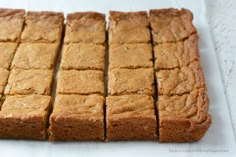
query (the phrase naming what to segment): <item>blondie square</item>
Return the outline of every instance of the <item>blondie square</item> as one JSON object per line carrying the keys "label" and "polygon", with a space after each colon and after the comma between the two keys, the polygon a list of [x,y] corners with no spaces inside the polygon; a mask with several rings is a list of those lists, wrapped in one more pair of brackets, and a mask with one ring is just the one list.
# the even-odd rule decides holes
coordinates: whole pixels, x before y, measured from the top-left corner
{"label": "blondie square", "polygon": [[65,70],[73,69],[82,70],[86,70],[90,69],[95,70],[104,70],[105,58],[105,47],[101,45],[89,44],[75,43],[71,43],[73,44],[64,45],[63,51],[62,55],[61,68]]}
{"label": "blondie square", "polygon": [[67,43],[88,43],[99,44],[103,44],[105,43],[106,33],[106,28],[105,15],[97,12],[75,12],[77,13],[72,13],[67,15],[67,20],[65,36],[64,42]]}
{"label": "blondie square", "polygon": [[54,106],[53,112],[50,117],[50,128],[49,126],[50,140],[53,141],[66,141],[71,140],[69,141],[76,140],[80,141],[87,140],[104,140],[104,111],[103,113],[104,100],[103,96],[97,95],[90,95],[86,96],[78,95],[57,95]]}
{"label": "blondie square", "polygon": [[147,17],[147,13],[145,11],[135,12],[126,12],[110,11],[110,15],[109,20],[110,20],[109,27],[109,44],[115,44],[134,43],[149,43],[151,38],[150,39],[149,22]]}
{"label": "blondie square", "polygon": [[7,95],[13,95],[17,94],[24,95],[32,94],[49,95],[51,94],[51,88],[53,77],[53,71],[51,70],[29,70],[13,69],[10,74],[7,85],[4,92]]}
{"label": "blondie square", "polygon": [[1,68],[0,69],[0,96],[2,94],[7,83],[7,80],[9,76],[9,71],[5,69]]}
{"label": "blondie square", "polygon": [[35,12],[29,11],[31,12],[27,12],[25,26],[23,32],[21,36],[21,41],[24,42],[41,42],[52,43],[56,42],[59,43],[61,39],[63,27],[64,20],[64,16],[63,13],[57,12]]}
{"label": "blondie square", "polygon": [[60,46],[56,43],[21,43],[17,50],[12,63],[11,68],[28,69],[53,69],[54,65],[57,56],[58,50],[58,46]]}
{"label": "blondie square", "polygon": [[148,68],[153,67],[152,56],[152,48],[150,44],[144,44],[146,43],[142,44],[132,44],[114,45],[110,45],[109,48],[109,67],[110,69],[115,68],[131,68],[129,69],[138,68]]}
{"label": "blondie square", "polygon": [[0,68],[2,68],[9,69],[13,58],[17,47],[17,43],[3,42],[1,42],[0,45]]}
{"label": "blondie square", "polygon": [[108,141],[117,140],[156,140],[157,135],[156,134],[157,123],[156,120],[153,98],[151,96],[141,95],[124,95],[122,96],[108,96],[106,99],[106,119],[107,139]]}
{"label": "blondie square", "polygon": [[33,95],[21,96],[17,95],[19,96],[7,96],[6,99],[3,104],[0,113],[0,138],[12,139],[16,139],[45,140],[47,136],[47,132],[46,134],[48,120],[49,112],[51,108],[51,96]]}
{"label": "blondie square", "polygon": [[19,41],[21,32],[22,32],[24,21],[24,17],[25,11],[20,9],[0,9],[0,41],[3,42],[15,42]]}
{"label": "blondie square", "polygon": [[198,39],[198,35],[196,34],[194,34],[184,41],[182,41],[175,43],[166,43],[157,45],[154,47],[155,63],[155,69],[159,70],[162,69],[167,69],[180,68],[184,66],[188,66],[191,62],[199,60],[199,56]]}
{"label": "blondie square", "polygon": [[188,66],[183,67],[179,69],[178,68],[171,70],[161,70],[156,73],[156,76],[158,84],[158,91],[159,95],[181,95],[187,93],[188,93],[196,89],[205,88],[206,88],[204,77],[204,75],[201,67],[199,61],[195,61]]}
{"label": "blondie square", "polygon": [[156,10],[150,10],[150,22],[153,41],[154,44],[158,44],[168,42],[175,42],[183,40],[189,37],[191,34],[196,33],[196,30],[192,23],[193,17],[192,13],[189,10],[185,9],[177,10],[179,9],[160,9]]}
{"label": "blondie square", "polygon": [[211,124],[211,117],[208,113],[209,101],[208,97],[203,88],[199,90],[195,90],[189,93],[190,94],[186,94],[179,96],[178,95],[170,96],[160,95],[158,99],[157,105],[159,118],[159,142],[192,142],[200,140],[204,135]]}
{"label": "blondie square", "polygon": [[115,95],[134,94],[144,94],[152,96],[154,95],[154,72],[152,68],[140,68],[138,69],[115,69],[109,70],[108,75],[108,94],[111,95]]}
{"label": "blondie square", "polygon": [[84,95],[93,94],[104,94],[104,74],[102,71],[96,70],[86,70],[82,71],[74,70],[63,70],[59,72],[57,89],[57,93],[60,94],[80,94]]}

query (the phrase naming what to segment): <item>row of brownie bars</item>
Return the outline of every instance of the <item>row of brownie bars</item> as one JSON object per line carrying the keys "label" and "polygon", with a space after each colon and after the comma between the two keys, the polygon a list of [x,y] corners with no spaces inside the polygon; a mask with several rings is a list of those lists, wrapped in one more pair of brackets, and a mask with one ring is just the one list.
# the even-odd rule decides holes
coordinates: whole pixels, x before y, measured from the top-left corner
{"label": "row of brownie bars", "polygon": [[[158,133],[160,142],[178,142],[197,141],[203,136],[210,125],[211,121],[208,111],[208,100],[205,91],[205,83],[199,61],[198,38],[196,30],[192,24],[192,13],[185,9],[180,10],[172,9],[151,10],[149,20],[146,12],[110,12],[108,34],[108,42],[106,42],[106,28],[105,15],[94,12],[81,12],[68,14],[64,35],[63,30],[63,13],[47,12],[29,12],[25,15],[23,10],[0,9],[0,49],[4,49],[4,57],[0,57],[0,66],[7,74],[1,73],[0,77],[3,99],[3,104],[0,113],[0,138],[35,139],[45,139],[48,131],[50,140],[152,140],[157,139]],[[51,100],[54,69],[60,46],[62,46],[62,54],[59,58],[60,68],[54,82],[56,89],[55,100]],[[14,48],[10,45],[8,50],[6,44],[16,44]],[[63,38],[63,44],[59,43]],[[109,52],[106,54],[106,46]]]}

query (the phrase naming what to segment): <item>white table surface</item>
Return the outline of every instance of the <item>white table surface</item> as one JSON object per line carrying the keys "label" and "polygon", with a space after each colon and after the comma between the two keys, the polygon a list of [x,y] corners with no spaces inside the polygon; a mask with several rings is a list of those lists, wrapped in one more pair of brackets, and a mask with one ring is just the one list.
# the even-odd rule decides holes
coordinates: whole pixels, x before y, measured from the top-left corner
{"label": "white table surface", "polygon": [[224,91],[226,96],[228,105],[230,109],[232,121],[233,123],[234,133],[236,136],[236,85],[235,80],[236,82],[236,0],[205,0],[208,14],[208,20],[210,27],[214,43],[220,69],[225,91]]}

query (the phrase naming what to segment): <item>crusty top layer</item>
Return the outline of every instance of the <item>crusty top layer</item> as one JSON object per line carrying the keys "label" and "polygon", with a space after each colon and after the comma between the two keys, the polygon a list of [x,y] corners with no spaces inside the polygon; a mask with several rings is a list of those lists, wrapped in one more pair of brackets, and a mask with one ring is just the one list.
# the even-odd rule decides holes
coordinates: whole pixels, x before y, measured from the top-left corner
{"label": "crusty top layer", "polygon": [[63,13],[57,12],[31,12],[31,11],[27,13],[26,18],[26,24],[24,28],[23,32],[21,36],[21,40],[24,42],[48,42],[46,43],[60,42],[62,30],[63,28],[64,17]]}
{"label": "crusty top layer", "polygon": [[10,66],[16,50],[18,44],[17,43],[9,42],[1,42],[0,45],[0,68],[10,69],[9,68]]}
{"label": "crusty top layer", "polygon": [[109,29],[109,45],[114,44],[133,43],[149,43],[150,41],[149,22],[148,23],[147,13],[143,11],[137,12],[124,12],[110,11],[110,15],[109,20],[110,18]]}
{"label": "crusty top layer", "polygon": [[23,18],[24,20],[24,16],[25,12],[23,9],[10,9],[0,8],[0,18],[6,17],[4,18],[8,17],[8,19],[18,17],[19,18]]}
{"label": "crusty top layer", "polygon": [[150,21],[152,32],[153,40],[154,44],[156,44],[168,42],[175,42],[180,41],[188,37],[192,34],[196,32],[196,30],[192,23],[193,17],[192,13],[189,10],[185,9],[177,10],[179,9],[159,9],[157,10],[150,10]]}
{"label": "crusty top layer", "polygon": [[6,85],[9,74],[9,71],[3,68],[0,68],[0,96],[2,94]]}
{"label": "crusty top layer", "polygon": [[105,44],[105,34],[106,30],[105,26],[106,24],[105,19],[105,15],[100,13],[94,12],[78,12],[74,13],[68,14],[67,18],[66,31],[64,41],[66,43],[79,43],[77,42],[83,43]]}
{"label": "crusty top layer", "polygon": [[168,69],[179,68],[184,66],[188,66],[191,62],[199,60],[199,56],[198,39],[198,35],[196,34],[192,34],[188,39],[184,41],[180,41],[176,43],[165,43],[157,45],[154,47],[155,65],[155,69],[159,70],[162,69]]}
{"label": "crusty top layer", "polygon": [[106,97],[106,102],[107,116],[108,118],[117,117],[123,118],[128,117],[137,117],[135,116],[142,117],[155,117],[154,102],[153,98],[151,96],[143,95],[124,95],[122,96],[110,96]]}
{"label": "crusty top layer", "polygon": [[56,97],[54,106],[52,116],[55,120],[56,121],[61,118],[71,117],[80,118],[85,118],[89,119],[94,117],[95,116],[103,117],[103,108],[104,100],[103,96],[97,95],[87,95],[89,96],[81,95],[75,95],[71,94],[73,95],[57,95]]}
{"label": "crusty top layer", "polygon": [[158,91],[159,95],[180,95],[191,92],[191,91],[202,88],[206,88],[203,72],[199,62],[195,61],[196,62],[192,62],[189,66],[181,67],[183,68],[178,68],[171,70],[161,70],[156,73],[156,75],[158,83]]}

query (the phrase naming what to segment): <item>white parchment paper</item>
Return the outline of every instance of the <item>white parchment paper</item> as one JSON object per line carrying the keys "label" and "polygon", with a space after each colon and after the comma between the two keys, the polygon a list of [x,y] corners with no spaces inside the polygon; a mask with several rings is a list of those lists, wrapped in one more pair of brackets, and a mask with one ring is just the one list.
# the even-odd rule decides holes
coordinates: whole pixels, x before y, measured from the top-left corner
{"label": "white parchment paper", "polygon": [[103,142],[67,142],[53,143],[46,141],[35,141],[13,140],[0,140],[0,157],[11,157],[15,156],[26,157],[43,157],[47,156],[58,157],[62,156],[62,157],[101,156],[103,157],[110,156],[114,157],[129,156],[141,157],[146,156],[152,156],[156,157],[165,156],[185,157],[189,156],[193,157],[198,156],[236,156],[235,138],[233,132],[231,119],[225,97],[224,90],[217,60],[206,17],[206,12],[204,0],[83,0],[4,0],[0,0],[0,8],[23,8],[27,10],[40,11],[40,10],[57,11],[63,11],[65,14],[77,11],[97,11],[105,13],[108,15],[109,10],[130,11],[136,11],[153,9],[158,8],[167,8],[171,7],[180,8],[184,7],[190,9],[194,15],[194,23],[200,35],[200,42],[199,42],[201,57],[201,63],[205,74],[205,78],[207,82],[208,92],[210,100],[210,113],[213,119],[213,123],[207,133],[202,140],[196,143],[187,143],[181,144],[177,143],[167,144],[161,144],[157,142],[111,142],[107,143]]}

